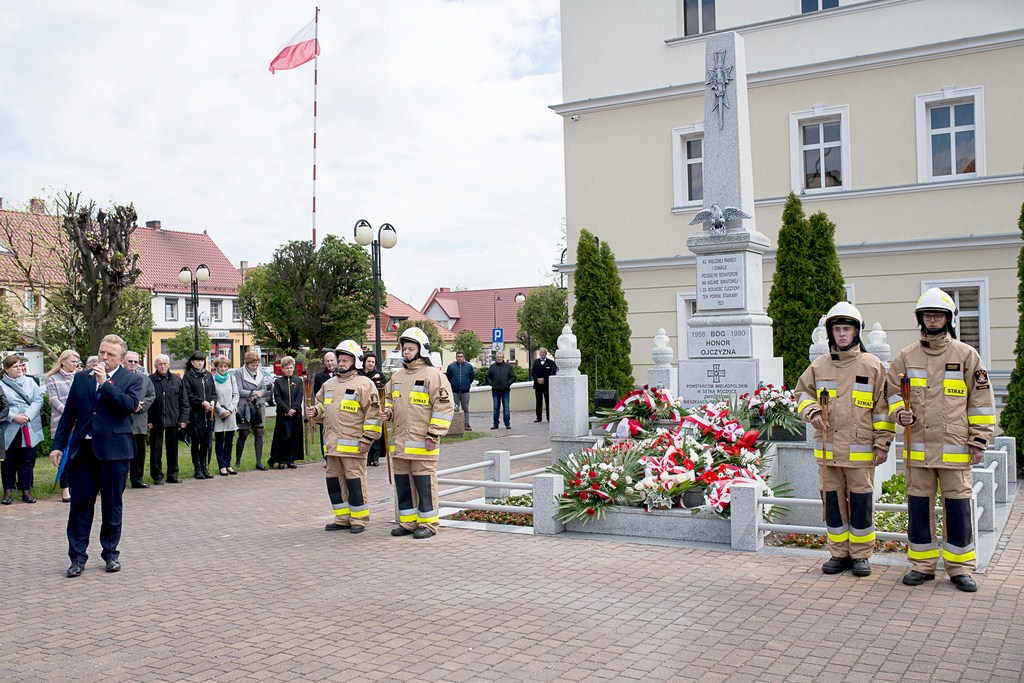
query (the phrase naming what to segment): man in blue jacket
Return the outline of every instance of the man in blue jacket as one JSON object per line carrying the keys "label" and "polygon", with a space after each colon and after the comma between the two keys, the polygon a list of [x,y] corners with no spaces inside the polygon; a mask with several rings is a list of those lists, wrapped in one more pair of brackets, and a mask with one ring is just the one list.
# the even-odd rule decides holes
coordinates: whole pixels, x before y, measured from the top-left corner
{"label": "man in blue jacket", "polygon": [[471,431],[469,412],[470,389],[475,375],[475,370],[471,363],[466,362],[464,352],[457,352],[455,361],[446,368],[446,375],[452,387],[453,401],[455,405],[460,407],[464,415],[464,425],[466,431]]}
{"label": "man in blue jacket", "polygon": [[97,493],[101,499],[100,541],[106,572],[118,572],[121,567],[117,548],[121,533],[122,497],[134,451],[132,417],[139,407],[143,384],[141,376],[120,366],[128,347],[122,339],[116,335],[108,335],[100,342],[97,365],[90,371],[76,374],[52,443],[50,460],[58,467],[66,448],[71,462],[66,464],[72,489],[67,531],[71,564],[65,575],[70,578],[80,576],[88,557],[87,552]]}

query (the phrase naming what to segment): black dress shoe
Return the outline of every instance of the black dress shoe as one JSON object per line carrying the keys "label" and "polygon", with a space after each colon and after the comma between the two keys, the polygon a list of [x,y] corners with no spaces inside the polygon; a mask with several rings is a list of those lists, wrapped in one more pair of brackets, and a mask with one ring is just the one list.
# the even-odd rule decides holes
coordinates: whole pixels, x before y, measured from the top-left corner
{"label": "black dress shoe", "polygon": [[403,527],[399,526],[394,528],[390,532],[392,536],[397,537],[407,536],[415,533],[407,530]]}
{"label": "black dress shoe", "polygon": [[2,500],[2,504],[5,505],[10,505],[12,504],[12,500],[10,495],[5,495]]}
{"label": "black dress shoe", "polygon": [[83,564],[74,561],[66,571],[66,578],[72,578],[80,576],[83,572],[84,568]]}
{"label": "black dress shoe", "polygon": [[297,469],[297,465],[296,465],[293,463],[288,463],[287,466],[288,469]]}
{"label": "black dress shoe", "polygon": [[163,485],[165,484],[165,480],[161,479],[157,480],[154,480],[153,485],[158,486]]}
{"label": "black dress shoe", "polygon": [[854,559],[852,565],[852,572],[854,576],[861,577],[870,576],[872,572],[869,560],[867,559]]}
{"label": "black dress shoe", "polygon": [[132,482],[131,484],[131,488],[136,489],[145,489],[149,488],[149,485],[143,482]]}
{"label": "black dress shoe", "polygon": [[365,530],[365,526],[352,525],[350,531],[350,533],[354,534],[358,534],[364,532]]}
{"label": "black dress shoe", "polygon": [[853,564],[851,558],[847,556],[842,558],[834,557],[822,564],[822,573],[829,575],[839,574],[846,570],[851,568]]}
{"label": "black dress shoe", "polygon": [[24,490],[22,498],[24,503],[33,504],[38,501],[32,496],[30,492]]}
{"label": "black dress shoe", "polygon": [[257,464],[255,467],[256,470],[261,471],[267,471],[268,469],[269,468],[261,464]]}
{"label": "black dress shoe", "polygon": [[951,577],[950,579],[957,589],[964,592],[977,592],[977,585],[974,579],[968,574]]}
{"label": "black dress shoe", "polygon": [[325,531],[333,531],[350,529],[352,525],[343,525],[331,522],[325,525]]}
{"label": "black dress shoe", "polygon": [[119,559],[113,558],[106,561],[105,570],[106,572],[111,573],[117,572],[121,570],[121,565]]}
{"label": "black dress shoe", "polygon": [[195,479],[200,480],[206,479],[206,477],[201,471],[197,470],[196,469],[194,476]]}
{"label": "black dress shoe", "polygon": [[539,418],[534,420],[535,423],[539,423],[543,421]]}
{"label": "black dress shoe", "polygon": [[413,539],[424,539],[432,537],[434,534],[429,527],[423,526],[419,526],[413,533]]}
{"label": "black dress shoe", "polygon": [[506,425],[505,427],[507,430],[511,430],[512,429],[510,425]]}
{"label": "black dress shoe", "polygon": [[181,479],[177,477],[169,477],[166,479],[166,483],[171,484],[177,484],[182,483]]}
{"label": "black dress shoe", "polygon": [[902,580],[904,585],[913,586],[917,586],[922,584],[926,581],[934,580],[935,576],[934,574],[925,574],[916,570],[912,570],[905,574]]}
{"label": "black dress shoe", "polygon": [[499,426],[497,425],[491,427],[491,430],[495,430],[499,429]]}

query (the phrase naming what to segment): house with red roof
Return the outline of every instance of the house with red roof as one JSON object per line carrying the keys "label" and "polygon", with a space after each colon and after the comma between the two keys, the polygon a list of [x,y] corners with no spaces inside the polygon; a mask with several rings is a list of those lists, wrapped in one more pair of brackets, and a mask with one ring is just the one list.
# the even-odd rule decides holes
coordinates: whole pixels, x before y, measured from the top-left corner
{"label": "house with red roof", "polygon": [[[420,314],[433,320],[442,328],[450,331],[453,336],[464,330],[472,330],[484,344],[483,358],[476,359],[482,363],[492,361],[494,352],[499,348],[503,348],[508,362],[529,368],[532,349],[518,340],[519,330],[516,313],[533,287],[520,287],[473,290],[452,290],[446,287],[434,289],[423,306]],[[499,345],[492,344],[493,330],[497,328],[501,330],[503,343]]]}
{"label": "house with red roof", "polygon": [[[397,349],[398,345],[396,330],[401,323],[407,320],[421,320],[427,318],[422,312],[389,292],[386,297],[386,302],[382,302],[381,313],[381,347],[382,355],[386,358],[389,353]],[[375,317],[371,315],[368,319],[366,336],[362,343],[363,347],[367,349],[375,349],[376,333]],[[441,325],[438,325],[442,340],[447,344],[453,340],[457,333],[450,330]],[[451,351],[446,348],[431,350],[437,351],[441,354],[443,362],[448,363],[447,356],[452,356]]]}

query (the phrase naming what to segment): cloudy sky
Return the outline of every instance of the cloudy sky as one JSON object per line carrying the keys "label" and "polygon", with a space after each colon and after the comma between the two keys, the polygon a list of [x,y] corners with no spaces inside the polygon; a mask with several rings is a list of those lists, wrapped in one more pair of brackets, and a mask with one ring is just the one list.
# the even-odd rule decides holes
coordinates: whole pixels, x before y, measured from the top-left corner
{"label": "cloudy sky", "polygon": [[[266,67],[286,40],[313,18],[315,3],[283,0],[103,0],[4,0],[0,7],[0,191],[5,209],[68,188],[100,202],[135,203],[140,222],[159,219],[166,230],[208,231],[231,261],[265,262],[282,242],[311,237],[313,63],[271,75]],[[350,237],[357,219],[394,224],[400,243],[382,257],[387,289],[418,308],[435,286],[479,288],[543,284],[559,254],[564,201],[561,119],[546,107],[561,100],[558,0],[322,0],[319,29],[317,233]]]}

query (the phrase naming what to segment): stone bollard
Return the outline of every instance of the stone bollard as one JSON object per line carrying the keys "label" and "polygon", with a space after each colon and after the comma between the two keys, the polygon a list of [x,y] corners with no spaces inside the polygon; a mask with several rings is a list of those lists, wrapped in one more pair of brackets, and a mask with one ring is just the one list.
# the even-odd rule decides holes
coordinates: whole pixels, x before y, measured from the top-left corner
{"label": "stone bollard", "polygon": [[983,464],[986,466],[995,461],[997,465],[995,472],[995,499],[996,503],[1005,504],[1008,499],[1008,473],[1007,469],[1008,453],[1004,450],[988,450],[984,452]]}
{"label": "stone bollard", "polygon": [[1007,464],[1007,471],[1008,481],[1012,483],[1017,483],[1017,459],[1015,438],[1006,436],[995,437],[995,448],[998,449],[1005,447],[1008,455]]}
{"label": "stone bollard", "polygon": [[[493,464],[485,466],[483,475],[484,481],[509,482],[511,474],[510,452],[506,450],[494,450],[485,452],[485,460],[492,460]],[[497,487],[485,487],[484,493],[485,501],[489,503],[498,499],[506,498],[511,494],[510,489]]]}
{"label": "stone bollard", "polygon": [[558,374],[550,377],[550,404],[551,410],[550,433],[552,445],[552,464],[572,452],[578,452],[580,447],[579,440],[589,433],[588,411],[589,407],[588,383],[586,375],[581,375],[578,369],[581,361],[581,355],[577,347],[577,341],[570,328],[567,324],[558,339],[558,347],[555,358],[559,368]]}
{"label": "stone bollard", "polygon": [[981,482],[983,485],[976,498],[976,505],[984,507],[977,524],[978,531],[995,531],[995,494],[994,490],[995,474],[992,470],[979,468],[972,471],[974,483]]}
{"label": "stone bollard", "polygon": [[659,328],[658,332],[654,339],[654,344],[651,355],[655,367],[647,369],[647,384],[651,387],[661,387],[669,390],[673,396],[676,396],[678,379],[676,370],[671,364],[673,349],[668,345],[669,339],[664,328]]}
{"label": "stone bollard", "polygon": [[887,335],[884,331],[880,323],[876,321],[873,325],[866,342],[865,347],[869,353],[878,357],[884,367],[888,368],[891,355],[891,348],[887,341]]}
{"label": "stone bollard", "polygon": [[821,316],[817,327],[812,332],[812,343],[809,348],[809,359],[812,363],[818,357],[827,353],[829,349],[827,338],[827,332],[824,326],[825,316]]}
{"label": "stone bollard", "polygon": [[764,533],[758,529],[761,517],[761,505],[757,504],[756,499],[763,489],[763,485],[759,483],[738,483],[734,482],[731,487],[730,510],[731,544],[732,550],[749,551],[755,552],[764,547]]}
{"label": "stone bollard", "polygon": [[548,473],[533,476],[533,527],[535,535],[554,535],[564,531],[564,524],[554,519],[558,506],[558,499],[562,497],[564,490],[564,483],[561,475]]}

